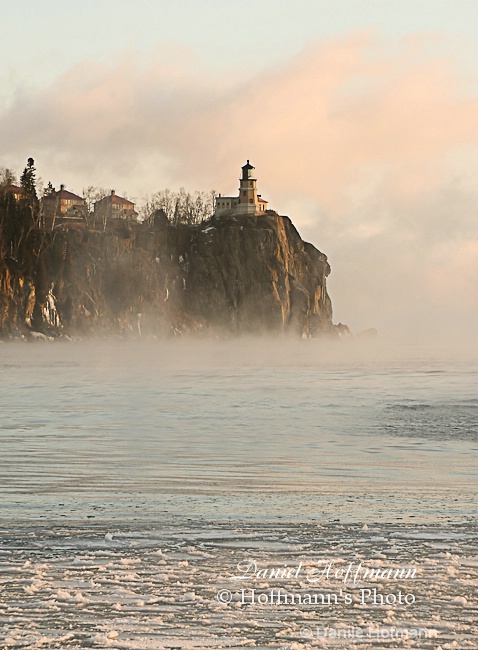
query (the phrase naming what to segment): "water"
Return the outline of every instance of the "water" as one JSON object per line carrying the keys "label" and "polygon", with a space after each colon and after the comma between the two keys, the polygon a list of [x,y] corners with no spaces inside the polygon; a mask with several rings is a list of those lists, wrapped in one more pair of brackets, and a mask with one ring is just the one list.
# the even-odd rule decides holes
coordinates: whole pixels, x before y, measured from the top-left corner
{"label": "water", "polygon": [[[85,648],[250,647],[276,648],[339,647],[404,647],[412,641],[394,639],[392,630],[424,629],[418,648],[476,647],[478,563],[476,534],[478,426],[477,359],[469,355],[407,349],[390,351],[374,345],[255,340],[233,342],[109,342],[1,345],[0,354],[0,504],[1,620],[5,647]],[[360,561],[373,567],[412,564],[418,572],[411,586],[396,580],[362,581],[362,588],[380,587],[384,594],[408,589],[417,601],[411,604],[360,602],[360,587],[329,580],[318,585],[339,602],[310,605],[296,601],[317,586],[307,581],[307,570],[329,561],[341,566]],[[301,567],[297,578],[231,580],[244,558],[252,558],[259,567]],[[295,603],[249,603],[250,588],[266,597],[272,587],[296,594]],[[227,588],[233,604],[219,603],[217,592]]]}

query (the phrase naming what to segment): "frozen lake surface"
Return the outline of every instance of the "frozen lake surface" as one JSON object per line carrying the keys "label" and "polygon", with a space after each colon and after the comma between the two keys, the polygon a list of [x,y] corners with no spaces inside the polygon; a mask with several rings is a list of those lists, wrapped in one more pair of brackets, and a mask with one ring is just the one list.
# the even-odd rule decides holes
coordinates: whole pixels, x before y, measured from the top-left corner
{"label": "frozen lake surface", "polygon": [[[476,648],[478,563],[477,543],[478,362],[469,355],[407,349],[391,351],[372,345],[247,340],[234,342],[109,343],[3,344],[0,349],[0,539],[2,647],[50,648],[297,648],[320,647],[403,648]],[[352,584],[330,575],[312,583],[309,572],[328,566],[340,571],[351,565],[376,569],[414,567],[414,579],[361,576]],[[255,563],[259,573],[236,580],[239,562]],[[398,598],[398,593],[413,595],[414,603],[377,602],[381,597]],[[290,573],[270,575],[280,567]]]}

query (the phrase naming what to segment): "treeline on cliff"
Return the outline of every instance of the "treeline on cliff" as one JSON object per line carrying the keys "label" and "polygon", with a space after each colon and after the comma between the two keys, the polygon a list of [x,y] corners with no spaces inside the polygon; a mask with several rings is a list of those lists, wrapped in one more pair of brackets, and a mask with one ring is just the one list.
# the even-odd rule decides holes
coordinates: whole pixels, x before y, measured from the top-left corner
{"label": "treeline on cliff", "polygon": [[[199,190],[191,191],[181,188],[177,191],[167,188],[155,192],[140,199],[138,208],[141,222],[151,220],[159,213],[164,216],[173,225],[184,224],[195,225],[211,218],[214,212],[215,200],[215,190],[207,192]],[[37,182],[33,158],[29,158],[26,166],[20,178],[20,186],[26,196],[32,197],[35,209],[37,223],[42,223],[42,198],[47,197],[55,189],[50,181],[43,187],[43,181]],[[86,221],[89,226],[93,226],[94,203],[111,194],[107,188],[91,185],[82,189],[82,196],[85,202],[86,212]],[[0,167],[0,196],[5,194],[7,189],[17,183],[16,175],[10,168]]]}

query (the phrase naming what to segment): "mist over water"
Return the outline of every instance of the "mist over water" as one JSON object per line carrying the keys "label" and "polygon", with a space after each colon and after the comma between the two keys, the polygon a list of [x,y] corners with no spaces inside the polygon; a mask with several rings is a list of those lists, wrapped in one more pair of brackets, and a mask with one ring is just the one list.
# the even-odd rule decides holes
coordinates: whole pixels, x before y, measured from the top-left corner
{"label": "mist over water", "polygon": [[[285,515],[306,517],[311,496],[320,500],[324,491],[335,493],[381,491],[467,487],[475,475],[478,446],[476,386],[477,361],[464,354],[411,348],[387,349],[379,342],[323,342],[265,338],[231,341],[97,342],[45,345],[2,345],[2,381],[0,427],[2,432],[1,481],[3,512],[9,517],[46,516],[41,507],[48,501],[50,515],[59,514],[54,506],[60,496],[71,504],[71,515],[83,517],[94,506],[121,518],[122,508],[136,508],[135,516],[153,512],[157,505],[181,513],[183,505],[168,496],[174,494],[203,495],[200,512],[229,515],[231,498],[248,517],[265,516],[248,507],[260,493],[276,494]],[[113,499],[115,505],[105,508],[102,501]],[[354,518],[366,512],[354,510]]]}
{"label": "mist over water", "polygon": [[[74,343],[4,344],[0,346],[0,572],[2,641],[10,648],[159,648],[263,647],[285,650],[315,647],[315,626],[362,629],[421,628],[428,635],[419,642],[422,650],[436,650],[438,637],[442,644],[471,640],[478,631],[473,621],[478,569],[476,561],[477,361],[468,350],[451,351],[418,347],[391,348],[380,341],[303,341],[267,338],[230,340],[96,341]],[[304,573],[322,563],[365,562],[377,567],[413,565],[418,574],[413,583],[361,583],[364,587],[409,591],[417,601],[412,606],[359,604],[354,586],[338,585],[357,599],[349,606],[342,600],[320,607],[241,603],[241,585],[267,595],[273,587],[302,594],[325,588],[299,580],[234,582],[231,578],[245,559],[264,567],[301,566]],[[337,648],[361,647],[364,639],[347,637],[334,643]],[[382,641],[374,636],[367,647],[382,649]],[[340,590],[333,583],[324,585],[328,593]]]}

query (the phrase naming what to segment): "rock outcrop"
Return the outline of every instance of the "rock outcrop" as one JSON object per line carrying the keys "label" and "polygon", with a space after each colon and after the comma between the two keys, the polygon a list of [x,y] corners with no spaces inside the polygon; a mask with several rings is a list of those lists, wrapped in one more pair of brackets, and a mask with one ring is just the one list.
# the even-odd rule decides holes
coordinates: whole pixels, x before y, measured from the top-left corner
{"label": "rock outcrop", "polygon": [[136,224],[105,232],[86,229],[37,234],[36,254],[30,256],[28,266],[21,260],[5,257],[0,266],[0,331],[3,336],[15,336],[35,330],[48,336],[105,334],[162,335],[204,332],[218,335],[260,333],[290,333],[306,337],[336,332],[332,322],[332,307],[326,288],[326,278],[330,271],[326,256],[301,238],[289,218],[270,213],[260,217],[248,216],[220,217],[196,226],[172,225],[158,219],[150,225]]}

